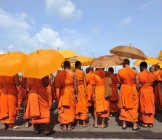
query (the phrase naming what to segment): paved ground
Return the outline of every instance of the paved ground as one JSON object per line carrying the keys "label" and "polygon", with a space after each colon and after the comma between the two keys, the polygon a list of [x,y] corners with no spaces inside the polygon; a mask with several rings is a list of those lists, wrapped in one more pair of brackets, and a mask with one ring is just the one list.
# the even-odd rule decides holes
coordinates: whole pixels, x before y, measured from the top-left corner
{"label": "paved ground", "polygon": [[[94,139],[92,138],[103,139],[111,138],[120,139],[162,139],[162,115],[158,114],[159,115],[155,115],[155,120],[154,127],[152,128],[141,128],[141,129],[137,131],[133,131],[132,128],[131,123],[127,129],[123,131],[120,125],[121,125],[117,118],[113,117],[110,117],[108,121],[108,127],[104,129],[100,128],[100,124],[98,127],[99,128],[93,128],[92,123],[93,125],[93,118],[89,113],[89,127],[83,128],[82,126],[78,127],[71,131],[62,131],[59,126],[60,126],[58,122],[57,123],[57,119],[56,110],[52,115],[52,122],[50,127],[52,127],[55,132],[55,133],[47,137],[46,138],[47,139],[53,139],[51,138],[57,139],[64,138],[62,139],[68,138],[72,138],[76,139],[81,138],[85,139],[89,138]],[[23,139],[29,139],[26,137],[32,137],[32,139],[45,139],[44,133],[37,134],[39,135],[34,134],[33,129],[32,127],[28,128],[24,128],[23,123],[24,125],[24,122],[20,116],[17,120],[17,121],[21,126],[21,128],[16,130],[6,130],[0,129],[0,139],[7,139],[6,137],[10,137],[8,139],[15,138],[15,137]],[[2,127],[2,124],[0,124],[0,127]],[[41,137],[42,138],[37,138],[37,137]]]}

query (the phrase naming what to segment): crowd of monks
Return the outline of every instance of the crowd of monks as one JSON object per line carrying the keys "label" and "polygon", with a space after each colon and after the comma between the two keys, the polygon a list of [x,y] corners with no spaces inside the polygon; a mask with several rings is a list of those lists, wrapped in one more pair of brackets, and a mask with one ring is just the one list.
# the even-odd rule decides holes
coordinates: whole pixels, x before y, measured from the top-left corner
{"label": "crowd of monks", "polygon": [[123,68],[116,74],[114,74],[114,70],[111,66],[106,72],[103,68],[94,69],[90,67],[86,69],[86,74],[81,68],[81,62],[76,60],[75,66],[75,70],[70,70],[70,61],[64,61],[64,69],[58,72],[55,77],[52,75],[48,75],[41,79],[19,77],[18,75],[12,76],[0,76],[0,120],[3,124],[3,129],[10,129],[17,128],[16,123],[16,117],[22,106],[25,106],[23,117],[26,120],[25,127],[29,127],[30,120],[35,132],[38,135],[41,131],[41,125],[44,125],[44,135],[49,135],[53,132],[48,126],[50,123],[50,110],[54,101],[58,108],[58,119],[61,129],[65,131],[73,129],[80,126],[84,127],[88,127],[88,113],[91,112],[94,116],[93,128],[98,128],[98,118],[101,118],[101,128],[106,128],[108,117],[111,115],[118,117],[122,122],[122,129],[126,129],[128,121],[132,123],[132,130],[139,130],[140,128],[139,121],[142,127],[153,127],[155,112],[159,112],[162,111],[162,71],[159,65],[154,65],[154,71],[147,71],[147,62],[140,62],[140,71],[139,73],[134,69],[129,66],[129,60],[125,59],[123,63]]}

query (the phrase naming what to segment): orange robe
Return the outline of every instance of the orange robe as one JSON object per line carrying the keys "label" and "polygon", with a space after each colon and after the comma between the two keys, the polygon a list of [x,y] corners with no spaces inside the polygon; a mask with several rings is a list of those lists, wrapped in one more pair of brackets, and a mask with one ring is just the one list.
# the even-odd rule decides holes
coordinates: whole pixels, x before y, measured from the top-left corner
{"label": "orange robe", "polygon": [[152,84],[155,79],[155,76],[150,72],[146,70],[143,70],[145,71],[140,72],[138,76],[139,76],[139,81],[141,86],[140,87],[140,95],[139,99],[140,103],[140,118],[141,122],[148,124],[153,124],[154,120],[155,109],[154,100],[154,96]]}
{"label": "orange robe", "polygon": [[23,78],[23,76],[20,80],[21,86],[22,94],[21,98],[22,96],[22,105],[24,105],[25,107],[27,100],[27,95],[26,82],[26,78]]}
{"label": "orange robe", "polygon": [[126,68],[120,69],[118,73],[121,84],[119,96],[119,105],[118,103],[120,110],[120,114],[119,119],[125,121],[133,122],[137,122],[138,120],[138,110],[139,104],[138,93],[136,87],[135,80],[137,73],[135,70],[129,67],[124,67]]}
{"label": "orange robe", "polygon": [[158,70],[153,73],[155,76],[157,81],[156,82],[155,86],[154,87],[155,101],[155,109],[158,110],[162,110],[162,75],[161,77],[162,73],[161,75],[162,71],[160,70]]}
{"label": "orange robe", "polygon": [[94,101],[94,115],[97,116],[104,117],[108,117],[109,115],[109,102],[106,98],[105,100],[105,84],[106,72],[104,70],[100,69],[96,71],[95,71],[92,79],[91,80],[91,84],[94,85],[95,85]]}
{"label": "orange robe", "polygon": [[74,74],[73,76],[72,72],[68,72],[67,70],[62,70],[64,71],[59,72],[56,77],[55,80],[56,95],[60,96],[59,97],[58,110],[58,121],[62,124],[66,124],[73,123],[75,118],[75,99],[74,82]]}
{"label": "orange robe", "polygon": [[29,89],[27,104],[25,115],[25,118],[31,118],[32,122],[32,124],[47,123],[51,122],[50,121],[50,114],[49,97],[49,93],[47,92],[47,88],[42,84],[42,80],[40,79],[31,78],[27,78],[26,84],[27,86],[28,91]]}
{"label": "orange robe", "polygon": [[116,75],[111,73],[110,76],[112,83],[111,88],[112,86],[112,96],[109,101],[110,112],[117,112],[118,108],[118,93],[117,84],[119,84],[119,81]]}
{"label": "orange robe", "polygon": [[47,87],[47,91],[49,95],[49,105],[51,109],[52,105],[54,98],[54,89],[53,76],[49,76],[49,85]]}
{"label": "orange robe", "polygon": [[76,119],[79,120],[86,120],[88,117],[88,104],[86,92],[85,85],[87,84],[83,83],[87,81],[84,81],[85,76],[84,71],[76,69],[75,72],[77,81],[78,95],[78,102],[76,104]]}
{"label": "orange robe", "polygon": [[18,101],[18,91],[16,86],[15,85],[15,79],[13,75],[13,77],[7,76],[1,76],[0,79],[0,84],[1,94],[0,101],[1,99],[0,108],[0,114],[1,122],[9,124],[14,124],[16,120],[17,113]]}
{"label": "orange robe", "polygon": [[0,85],[0,121],[1,119],[1,99],[2,87]]}
{"label": "orange robe", "polygon": [[91,82],[90,82],[93,76],[93,73],[91,72],[87,74],[86,75],[87,89],[87,94],[88,92],[87,98],[88,102],[88,106],[93,106],[93,95],[92,86]]}

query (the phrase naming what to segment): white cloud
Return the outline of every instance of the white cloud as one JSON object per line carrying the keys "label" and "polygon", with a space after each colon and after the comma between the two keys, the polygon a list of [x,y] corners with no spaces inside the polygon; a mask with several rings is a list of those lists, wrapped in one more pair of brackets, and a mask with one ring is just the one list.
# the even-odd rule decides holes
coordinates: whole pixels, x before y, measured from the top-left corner
{"label": "white cloud", "polygon": [[24,13],[18,14],[12,14],[7,12],[3,10],[0,10],[0,22],[0,32],[1,40],[3,40],[0,45],[0,54],[1,52],[14,51],[21,51],[27,53],[40,49],[46,48],[54,49],[58,49],[58,47],[61,49],[70,49],[75,51],[79,54],[81,55],[85,55],[89,53],[86,48],[89,48],[91,51],[93,47],[94,46],[90,44],[92,42],[88,36],[81,34],[75,29],[72,29],[64,28],[61,33],[57,31],[51,27],[46,25],[41,28],[40,30],[35,33],[34,34],[35,25],[31,21],[28,15]]}
{"label": "white cloud", "polygon": [[3,52],[4,51],[0,50],[0,54],[3,54]]}
{"label": "white cloud", "polygon": [[0,28],[12,30],[16,29],[17,31],[17,29],[20,30],[27,30],[31,29],[31,26],[25,22],[30,18],[24,13],[12,15],[1,9],[0,10],[0,20],[1,20],[0,24]]}
{"label": "white cloud", "polygon": [[31,32],[33,28],[30,21],[31,21],[28,15],[24,13],[20,14],[11,14],[1,9],[0,10],[0,30],[4,30],[0,34],[1,35],[6,39],[3,39],[8,41],[2,44],[6,44],[2,46],[0,46],[1,50],[4,52],[10,51],[14,51],[18,50],[20,51],[27,52],[27,53],[38,49],[45,48],[50,48],[55,49],[59,46],[61,46],[63,49],[64,44],[58,32],[49,27],[44,27],[34,35],[32,37],[30,34],[30,30]]}
{"label": "white cloud", "polygon": [[82,13],[80,9],[77,9],[73,2],[70,0],[46,0],[46,6],[47,12],[49,15],[53,15],[58,17],[62,19],[77,19],[81,17]]}
{"label": "white cloud", "polygon": [[60,37],[59,33],[53,30],[52,28],[48,27],[43,27],[40,32],[36,34],[32,39],[31,37],[32,43],[33,44],[35,45],[33,46],[38,46],[42,48],[55,48],[55,49],[60,46],[63,46],[64,44]]}
{"label": "white cloud", "polygon": [[125,26],[131,23],[133,19],[132,20],[132,16],[129,16],[121,20],[120,24],[124,26]]}
{"label": "white cloud", "polygon": [[140,6],[139,6],[138,10],[143,10],[147,8],[152,5],[152,4],[156,2],[156,0],[152,0],[145,2],[145,3]]}

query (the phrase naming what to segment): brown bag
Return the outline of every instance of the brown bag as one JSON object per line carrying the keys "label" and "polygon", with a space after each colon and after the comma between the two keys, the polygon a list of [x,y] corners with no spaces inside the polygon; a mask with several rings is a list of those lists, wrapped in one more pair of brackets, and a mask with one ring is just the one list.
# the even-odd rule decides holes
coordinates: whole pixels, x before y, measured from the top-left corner
{"label": "brown bag", "polygon": [[106,77],[105,80],[105,98],[110,98],[112,95],[112,88],[109,83],[109,77]]}

